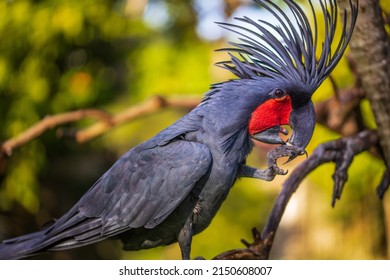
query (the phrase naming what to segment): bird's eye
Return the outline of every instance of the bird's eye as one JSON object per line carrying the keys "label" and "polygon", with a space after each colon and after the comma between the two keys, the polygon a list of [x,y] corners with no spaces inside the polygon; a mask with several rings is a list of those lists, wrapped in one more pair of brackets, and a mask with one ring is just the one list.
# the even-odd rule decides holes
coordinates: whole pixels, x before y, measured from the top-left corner
{"label": "bird's eye", "polygon": [[279,89],[275,90],[274,94],[275,98],[283,98],[281,97],[285,96],[285,92],[283,90]]}

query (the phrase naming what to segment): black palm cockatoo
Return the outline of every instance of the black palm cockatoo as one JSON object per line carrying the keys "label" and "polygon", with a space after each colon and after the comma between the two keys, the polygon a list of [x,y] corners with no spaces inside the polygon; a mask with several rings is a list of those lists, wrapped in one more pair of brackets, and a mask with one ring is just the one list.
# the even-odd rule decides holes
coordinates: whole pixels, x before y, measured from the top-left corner
{"label": "black palm cockatoo", "polygon": [[[139,250],[178,242],[184,259],[189,259],[192,236],[202,231],[209,225],[238,177],[248,177],[272,180],[275,175],[282,173],[277,167],[262,170],[247,166],[245,161],[252,148],[252,139],[264,142],[291,146],[296,153],[289,156],[294,157],[302,152],[310,141],[315,125],[315,114],[311,98],[314,92],[329,75],[341,58],[351,37],[357,15],[357,6],[350,1],[351,14],[344,11],[342,24],[336,33],[339,12],[335,0],[308,1],[309,15],[313,16],[311,25],[304,10],[293,0],[283,0],[286,5],[283,9],[270,0],[253,0],[275,18],[275,23],[247,18],[237,18],[237,24],[225,23],[221,25],[239,35],[240,43],[231,43],[233,47],[226,49],[230,54],[231,60],[219,64],[235,74],[237,79],[214,85],[197,107],[173,124],[149,140],[128,151],[95,183],[69,211],[44,230],[3,241],[0,245],[0,258],[7,259],[24,258],[41,252],[68,249],[86,245],[114,236],[122,240],[125,250]],[[287,131],[282,125],[289,125],[294,132],[286,143],[279,136]],[[317,7],[322,16],[315,16]],[[324,39],[320,39],[319,30],[321,30]]]}

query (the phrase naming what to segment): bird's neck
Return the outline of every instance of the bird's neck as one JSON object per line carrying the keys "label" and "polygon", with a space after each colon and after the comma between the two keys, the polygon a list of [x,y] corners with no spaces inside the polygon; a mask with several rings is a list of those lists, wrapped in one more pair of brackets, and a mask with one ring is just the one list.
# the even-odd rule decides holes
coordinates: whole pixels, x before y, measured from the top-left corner
{"label": "bird's neck", "polygon": [[248,125],[251,112],[251,109],[244,106],[239,106],[240,96],[233,96],[235,94],[225,93],[216,88],[216,91],[209,93],[200,106],[200,108],[203,112],[203,128],[205,132],[209,137],[209,141],[213,141],[224,154],[234,154],[241,159],[245,159],[252,147],[252,143],[248,131]]}

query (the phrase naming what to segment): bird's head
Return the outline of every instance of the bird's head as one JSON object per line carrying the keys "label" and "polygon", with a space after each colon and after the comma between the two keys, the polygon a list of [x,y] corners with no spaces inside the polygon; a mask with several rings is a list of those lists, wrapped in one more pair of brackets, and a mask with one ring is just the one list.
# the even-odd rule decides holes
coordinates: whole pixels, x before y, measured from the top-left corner
{"label": "bird's head", "polygon": [[280,136],[280,134],[286,135],[290,132],[283,126],[290,126],[293,132],[287,143],[304,150],[312,136],[315,124],[315,112],[311,97],[314,91],[310,88],[303,87],[296,83],[287,84],[282,81],[273,80],[269,83],[275,87],[270,90],[268,99],[262,103],[252,112],[248,127],[249,133],[252,138],[265,143],[276,144],[287,144]]}
{"label": "bird's head", "polygon": [[[260,88],[259,92],[262,96],[251,115],[248,127],[251,137],[263,142],[277,144],[286,144],[280,137],[280,133],[288,134],[283,125],[289,125],[293,132],[287,143],[304,150],[312,136],[315,124],[315,115],[314,108],[311,98],[314,92],[329,75],[342,57],[352,35],[357,15],[357,5],[350,0],[350,12],[343,11],[341,26],[338,28],[339,12],[336,0],[307,0],[309,12],[306,11],[293,0],[282,0],[286,5],[282,8],[269,0],[253,0],[274,18],[274,22],[259,20],[255,21],[247,17],[235,19],[240,23],[220,23],[223,27],[239,35],[240,42],[230,44],[234,47],[222,49],[229,52],[231,60],[219,63],[221,66],[229,70],[241,79],[249,79]],[[317,6],[320,16],[316,13]],[[311,24],[308,15],[312,18]],[[324,34],[321,39],[319,34]]]}

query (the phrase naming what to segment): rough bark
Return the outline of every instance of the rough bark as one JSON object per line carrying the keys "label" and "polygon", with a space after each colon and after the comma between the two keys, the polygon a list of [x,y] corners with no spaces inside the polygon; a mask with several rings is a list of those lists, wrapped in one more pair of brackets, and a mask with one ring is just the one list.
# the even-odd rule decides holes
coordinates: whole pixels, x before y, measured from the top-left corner
{"label": "rough bark", "polygon": [[[385,24],[379,4],[379,0],[359,0],[359,14],[353,36],[350,43],[350,53],[353,59],[356,63],[356,70],[361,79],[362,86],[364,90],[372,108],[377,126],[380,139],[380,143],[386,163],[390,165],[390,41],[385,29]],[[344,7],[349,0],[338,0],[339,4]]]}

